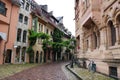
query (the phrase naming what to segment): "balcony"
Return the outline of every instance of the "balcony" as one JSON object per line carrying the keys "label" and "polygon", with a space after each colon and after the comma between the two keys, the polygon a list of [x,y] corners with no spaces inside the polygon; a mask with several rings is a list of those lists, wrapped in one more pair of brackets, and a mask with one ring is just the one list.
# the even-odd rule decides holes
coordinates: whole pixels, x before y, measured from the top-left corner
{"label": "balcony", "polygon": [[[89,1],[88,6],[83,6],[81,13],[82,11],[81,20],[82,21],[80,21],[83,26],[90,18],[98,27],[101,23],[101,16],[100,18],[101,14],[101,0],[87,0]],[[98,16],[99,16],[99,17],[98,18]]]}

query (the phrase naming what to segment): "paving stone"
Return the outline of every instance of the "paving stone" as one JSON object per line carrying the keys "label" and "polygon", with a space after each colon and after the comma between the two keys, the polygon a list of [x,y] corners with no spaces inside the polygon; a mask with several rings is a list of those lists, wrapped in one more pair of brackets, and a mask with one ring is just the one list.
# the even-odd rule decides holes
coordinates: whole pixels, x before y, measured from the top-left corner
{"label": "paving stone", "polygon": [[63,63],[60,62],[58,63],[51,63],[38,66],[27,70],[25,70],[12,76],[11,76],[0,80],[68,80],[66,76],[61,67],[61,66],[66,63],[61,62]]}

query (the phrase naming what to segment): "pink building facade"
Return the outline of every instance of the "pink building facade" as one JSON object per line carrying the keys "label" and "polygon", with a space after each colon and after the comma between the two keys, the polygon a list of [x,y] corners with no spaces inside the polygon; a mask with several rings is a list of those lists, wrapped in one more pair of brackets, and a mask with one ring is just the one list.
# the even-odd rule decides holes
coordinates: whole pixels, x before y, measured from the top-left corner
{"label": "pink building facade", "polygon": [[[13,60],[15,59],[10,59],[14,56],[12,52],[14,49],[14,42],[16,39],[16,27],[18,19],[17,20],[19,7],[17,4],[12,4],[11,0],[1,0],[0,3],[0,64],[4,63],[5,62],[11,62],[11,63],[15,62]],[[7,58],[9,58],[5,61],[5,59],[4,55],[5,56],[7,56],[5,55],[9,55],[9,57],[5,57]],[[13,16],[15,17],[12,17]],[[6,54],[7,53],[9,54]]]}

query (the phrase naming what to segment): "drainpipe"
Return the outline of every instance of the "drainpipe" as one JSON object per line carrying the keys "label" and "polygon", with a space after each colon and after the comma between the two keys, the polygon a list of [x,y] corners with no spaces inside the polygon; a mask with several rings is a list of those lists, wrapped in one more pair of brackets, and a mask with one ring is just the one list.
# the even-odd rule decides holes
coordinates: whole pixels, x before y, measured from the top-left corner
{"label": "drainpipe", "polygon": [[8,42],[9,38],[10,26],[12,14],[13,3],[10,5],[12,5],[10,15],[9,23],[7,35],[7,39],[5,43],[4,47],[3,60],[3,65],[5,63],[6,51],[6,46]]}

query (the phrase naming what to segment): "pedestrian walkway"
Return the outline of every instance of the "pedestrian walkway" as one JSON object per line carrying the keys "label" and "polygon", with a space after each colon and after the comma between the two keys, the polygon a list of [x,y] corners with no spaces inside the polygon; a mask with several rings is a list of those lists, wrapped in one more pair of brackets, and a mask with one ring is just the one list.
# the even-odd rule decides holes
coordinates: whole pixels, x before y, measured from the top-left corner
{"label": "pedestrian walkway", "polygon": [[74,74],[67,70],[65,66],[66,66],[67,62],[66,64],[62,65],[62,69],[66,76],[68,80],[79,80]]}
{"label": "pedestrian walkway", "polygon": [[72,72],[78,76],[83,80],[116,80],[112,78],[111,78],[96,72],[88,71],[88,69],[80,68],[75,65],[74,64],[74,68],[71,68],[69,64],[68,67]]}

